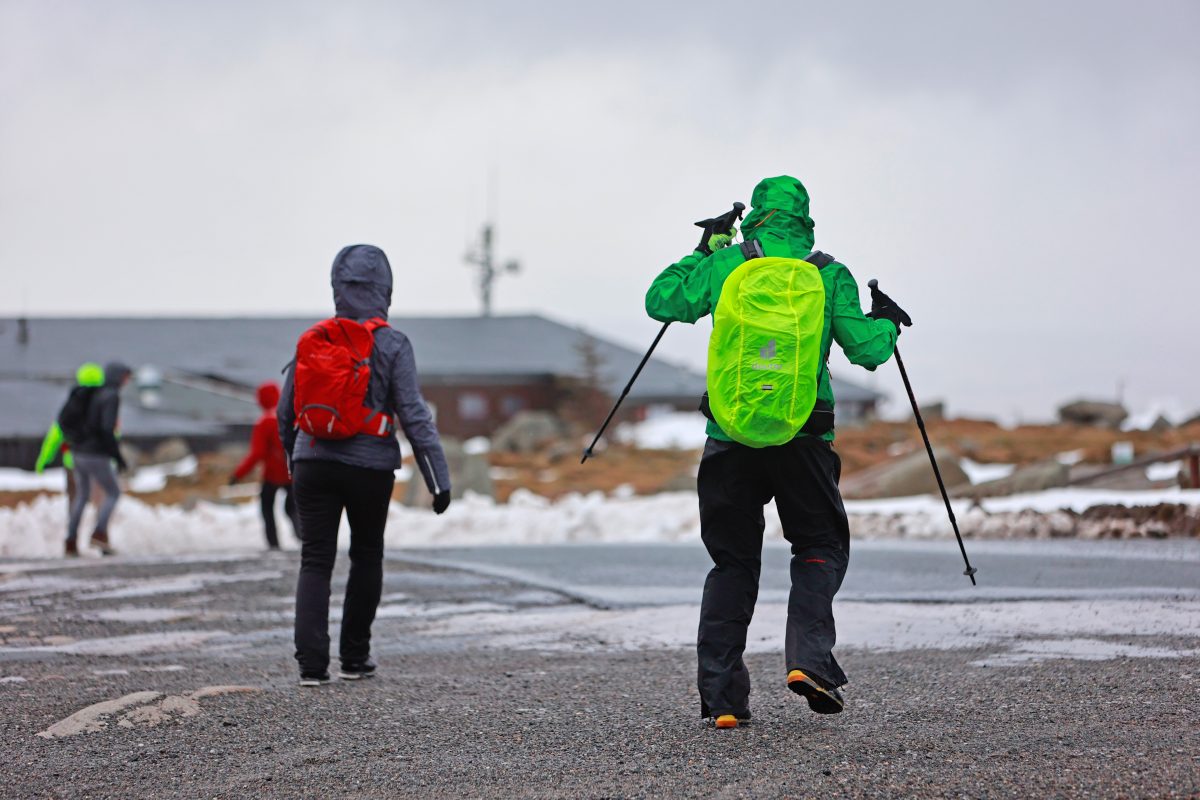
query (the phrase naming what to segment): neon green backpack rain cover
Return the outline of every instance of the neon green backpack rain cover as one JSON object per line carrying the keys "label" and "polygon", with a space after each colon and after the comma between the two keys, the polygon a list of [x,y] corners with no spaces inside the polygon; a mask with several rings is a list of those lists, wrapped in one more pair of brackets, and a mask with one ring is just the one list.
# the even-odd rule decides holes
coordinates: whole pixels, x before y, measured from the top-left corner
{"label": "neon green backpack rain cover", "polygon": [[708,348],[707,381],[710,407],[714,420],[733,441],[758,448],[783,444],[793,439],[808,420],[815,405],[825,309],[825,287],[816,265],[796,258],[762,257],[745,261],[726,278],[713,316],[714,324]]}

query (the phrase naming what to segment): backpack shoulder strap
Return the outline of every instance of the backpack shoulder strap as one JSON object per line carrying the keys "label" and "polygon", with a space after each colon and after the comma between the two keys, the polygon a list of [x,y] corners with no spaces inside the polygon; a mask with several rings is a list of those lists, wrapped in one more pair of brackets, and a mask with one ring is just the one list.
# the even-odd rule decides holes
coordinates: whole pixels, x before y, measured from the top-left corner
{"label": "backpack shoulder strap", "polygon": [[760,241],[754,240],[744,241],[739,244],[745,261],[747,261],[758,258],[763,258],[765,255]]}
{"label": "backpack shoulder strap", "polygon": [[[748,261],[757,258],[765,257],[761,243],[757,240],[741,241],[740,246],[744,259]],[[824,268],[836,260],[834,256],[818,251],[814,251],[803,259],[812,264],[819,270]]]}
{"label": "backpack shoulder strap", "polygon": [[369,332],[373,333],[378,329],[384,327],[388,327],[388,323],[384,318],[375,317],[377,318],[372,318],[363,323],[363,325]]}
{"label": "backpack shoulder strap", "polygon": [[822,269],[837,260],[833,256],[819,251],[812,251],[804,260],[814,265],[818,270]]}

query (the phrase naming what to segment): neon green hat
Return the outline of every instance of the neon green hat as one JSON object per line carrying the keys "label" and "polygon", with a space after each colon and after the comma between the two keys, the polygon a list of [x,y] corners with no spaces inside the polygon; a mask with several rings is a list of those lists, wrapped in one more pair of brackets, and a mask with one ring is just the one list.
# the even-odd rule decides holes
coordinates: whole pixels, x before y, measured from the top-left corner
{"label": "neon green hat", "polygon": [[105,377],[103,368],[100,364],[93,362],[86,362],[77,369],[76,376],[77,384],[81,386],[94,387],[104,386]]}

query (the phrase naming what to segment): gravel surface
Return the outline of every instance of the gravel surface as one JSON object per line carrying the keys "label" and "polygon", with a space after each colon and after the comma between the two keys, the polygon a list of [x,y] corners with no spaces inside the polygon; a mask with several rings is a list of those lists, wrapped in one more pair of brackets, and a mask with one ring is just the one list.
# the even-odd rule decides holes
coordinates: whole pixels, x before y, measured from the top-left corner
{"label": "gravel surface", "polygon": [[[882,653],[849,649],[839,654],[852,677],[846,714],[819,717],[783,687],[781,657],[757,654],[748,660],[756,682],[752,726],[719,732],[699,720],[692,654],[685,651],[625,651],[603,648],[530,652],[487,640],[430,635],[430,620],[479,608],[522,612],[567,603],[560,596],[491,578],[389,562],[383,614],[376,627],[377,679],[301,690],[290,658],[289,603],[296,558],[286,555],[231,561],[164,564],[125,562],[0,574],[0,732],[6,747],[0,785],[2,797],[693,797],[1200,797],[1200,666],[1195,658],[1055,660],[997,669],[970,665],[988,654],[987,648]],[[36,735],[86,706],[141,691],[181,697],[213,684],[249,686],[258,692],[200,697],[198,714],[172,714],[156,725],[111,714],[103,730],[49,740]],[[1198,641],[1163,636],[1125,636],[1121,643],[1194,650]]]}

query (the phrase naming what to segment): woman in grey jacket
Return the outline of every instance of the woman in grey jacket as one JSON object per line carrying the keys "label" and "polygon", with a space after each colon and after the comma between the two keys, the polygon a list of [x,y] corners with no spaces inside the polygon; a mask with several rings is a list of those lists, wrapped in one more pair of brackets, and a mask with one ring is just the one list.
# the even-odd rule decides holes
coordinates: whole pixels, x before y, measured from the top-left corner
{"label": "woman in grey jacket", "polygon": [[[376,667],[370,656],[371,627],[381,595],[384,530],[394,481],[394,470],[400,466],[400,448],[395,436],[356,435],[344,440],[318,439],[296,428],[294,365],[289,368],[277,411],[280,435],[291,465],[302,545],[296,604],[295,644],[302,685],[314,686],[329,682],[330,644],[328,630],[330,584],[342,511],[346,512],[351,531],[349,576],[344,603],[339,651],[341,679],[352,680],[372,676]],[[449,471],[432,416],[420,392],[412,346],[403,332],[384,326],[375,330],[366,405],[397,420],[413,449],[420,474],[434,496],[433,510],[440,515],[451,504]],[[352,245],[339,252],[332,266],[332,285],[337,317],[363,322],[373,318],[387,319],[393,284],[391,267],[383,251],[371,245]]]}

